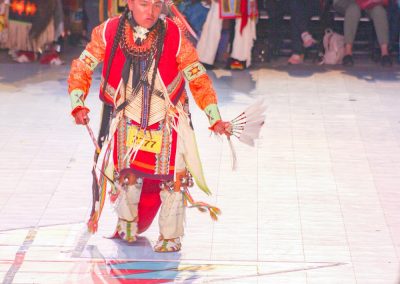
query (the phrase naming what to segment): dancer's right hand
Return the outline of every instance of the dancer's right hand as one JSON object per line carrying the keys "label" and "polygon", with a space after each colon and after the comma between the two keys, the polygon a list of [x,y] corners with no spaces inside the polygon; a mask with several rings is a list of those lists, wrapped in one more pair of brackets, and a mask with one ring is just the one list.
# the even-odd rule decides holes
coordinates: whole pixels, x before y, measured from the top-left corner
{"label": "dancer's right hand", "polygon": [[88,108],[84,107],[79,107],[73,110],[72,114],[75,120],[75,123],[79,125],[86,125],[90,120],[88,116],[89,110]]}

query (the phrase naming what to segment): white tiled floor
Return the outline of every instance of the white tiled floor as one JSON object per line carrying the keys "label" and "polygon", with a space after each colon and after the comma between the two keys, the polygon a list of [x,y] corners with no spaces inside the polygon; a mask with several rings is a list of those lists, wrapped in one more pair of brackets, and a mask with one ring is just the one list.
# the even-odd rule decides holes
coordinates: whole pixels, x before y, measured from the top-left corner
{"label": "white tiled floor", "polygon": [[[188,283],[360,283],[398,284],[400,269],[400,73],[398,67],[385,70],[370,65],[346,70],[313,66],[272,68],[237,72],[218,70],[210,72],[219,95],[221,111],[225,119],[232,118],[256,99],[265,98],[268,106],[266,123],[255,149],[235,142],[239,162],[237,171],[232,173],[228,143],[210,137],[205,116],[192,104],[194,123],[208,182],[214,193],[212,197],[204,197],[199,191],[193,190],[194,197],[215,203],[224,212],[220,220],[214,224],[207,216],[189,209],[182,252],[175,254],[156,254],[150,249],[159,232],[156,223],[134,244],[129,245],[102,237],[110,233],[114,219],[112,209],[106,207],[99,233],[91,237],[85,231],[85,224],[90,208],[91,196],[91,166],[93,147],[85,129],[72,123],[66,89],[68,66],[50,67],[37,65],[0,64],[0,278],[5,283],[137,283],[146,283],[150,279],[167,282]],[[88,103],[91,109],[92,127],[97,131],[99,111],[97,96],[99,76],[96,72]],[[124,275],[136,279],[131,281],[112,278],[111,274],[120,270],[111,268],[114,260],[123,261],[126,268],[147,270]]]}

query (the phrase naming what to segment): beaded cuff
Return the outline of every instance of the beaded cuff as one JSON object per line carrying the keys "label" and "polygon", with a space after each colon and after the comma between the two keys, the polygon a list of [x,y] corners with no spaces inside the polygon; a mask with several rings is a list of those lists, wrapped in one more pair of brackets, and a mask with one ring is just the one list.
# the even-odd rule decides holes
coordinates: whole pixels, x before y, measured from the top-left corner
{"label": "beaded cuff", "polygon": [[84,93],[82,90],[78,89],[75,89],[71,91],[70,95],[71,105],[72,109],[74,109],[79,106],[83,107],[84,105]]}
{"label": "beaded cuff", "polygon": [[218,120],[221,120],[221,118],[217,104],[209,104],[204,110],[209,120],[210,125],[214,125]]}

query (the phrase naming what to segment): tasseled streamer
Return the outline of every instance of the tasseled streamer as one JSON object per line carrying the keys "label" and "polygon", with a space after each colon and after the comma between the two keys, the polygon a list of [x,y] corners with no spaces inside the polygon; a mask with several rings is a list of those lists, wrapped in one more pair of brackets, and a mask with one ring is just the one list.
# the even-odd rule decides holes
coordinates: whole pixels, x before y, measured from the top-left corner
{"label": "tasseled streamer", "polygon": [[94,233],[97,231],[98,227],[98,222],[101,215],[102,210],[104,206],[106,194],[107,183],[108,177],[106,177],[104,173],[110,157],[111,149],[110,144],[109,144],[106,150],[100,171],[102,173],[100,177],[98,182],[99,186],[99,201],[96,202],[95,209],[93,213],[91,215],[88,222],[87,221],[88,230],[90,233]]}
{"label": "tasseled streamer", "polygon": [[99,216],[97,210],[90,218],[88,222],[87,221],[88,232],[92,234],[96,233],[98,229],[98,224]]}
{"label": "tasseled streamer", "polygon": [[189,206],[189,208],[196,208],[201,212],[207,212],[208,209],[210,216],[213,219],[211,220],[217,221],[218,219],[218,215],[221,215],[221,210],[218,208],[214,206],[208,204],[204,202],[198,202],[194,201],[194,200],[187,189],[184,189],[183,194],[184,197],[186,202],[188,202],[192,205]]}
{"label": "tasseled streamer", "polygon": [[114,182],[104,171],[100,170],[101,175],[108,181],[111,186],[111,188],[109,192],[108,191],[110,201],[112,204],[116,204],[117,201],[118,203],[118,198],[119,198],[121,194],[122,188],[119,184]]}
{"label": "tasseled streamer", "polygon": [[96,149],[96,153],[99,154],[100,154],[101,150],[97,142],[96,138],[95,138],[92,130],[89,124],[90,123],[86,123],[86,125],[85,125],[91,139]]}

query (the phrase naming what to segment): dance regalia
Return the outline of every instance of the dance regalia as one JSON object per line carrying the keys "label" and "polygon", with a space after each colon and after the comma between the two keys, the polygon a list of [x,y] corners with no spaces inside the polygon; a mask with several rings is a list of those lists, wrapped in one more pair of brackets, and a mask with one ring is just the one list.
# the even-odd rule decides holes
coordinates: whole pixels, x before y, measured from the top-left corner
{"label": "dance regalia", "polygon": [[10,5],[9,0],[6,0],[1,3],[0,4],[0,48],[5,48],[7,43],[8,37],[8,17],[9,3]]}
{"label": "dance regalia", "polygon": [[[188,99],[185,89],[185,78],[188,82],[191,92],[197,105],[205,111],[211,126],[220,119],[215,92],[203,66],[199,62],[195,49],[174,22],[168,18],[158,21],[150,31],[143,32],[143,28],[133,25],[128,21],[124,24],[120,41],[113,55],[113,61],[109,62],[114,39],[117,33],[120,16],[109,20],[94,29],[91,41],[78,59],[73,61],[68,82],[73,112],[85,107],[84,102],[90,86],[93,70],[100,62],[104,61],[102,74],[100,98],[104,103],[114,109],[114,117],[110,125],[110,133],[103,146],[104,155],[112,157],[105,167],[104,173],[114,172],[114,179],[122,172],[130,172],[137,178],[136,183],[127,187],[126,201],[120,202],[116,209],[119,216],[116,235],[127,241],[134,241],[136,234],[143,232],[148,228],[157,212],[162,201],[159,223],[161,236],[165,239],[179,239],[183,234],[184,205],[182,193],[171,190],[160,190],[160,185],[176,189],[187,169],[204,192],[210,193],[205,181],[197,149],[188,106]],[[164,241],[162,249],[169,251],[169,244]],[[115,198],[115,187],[111,191],[111,200]]]}

